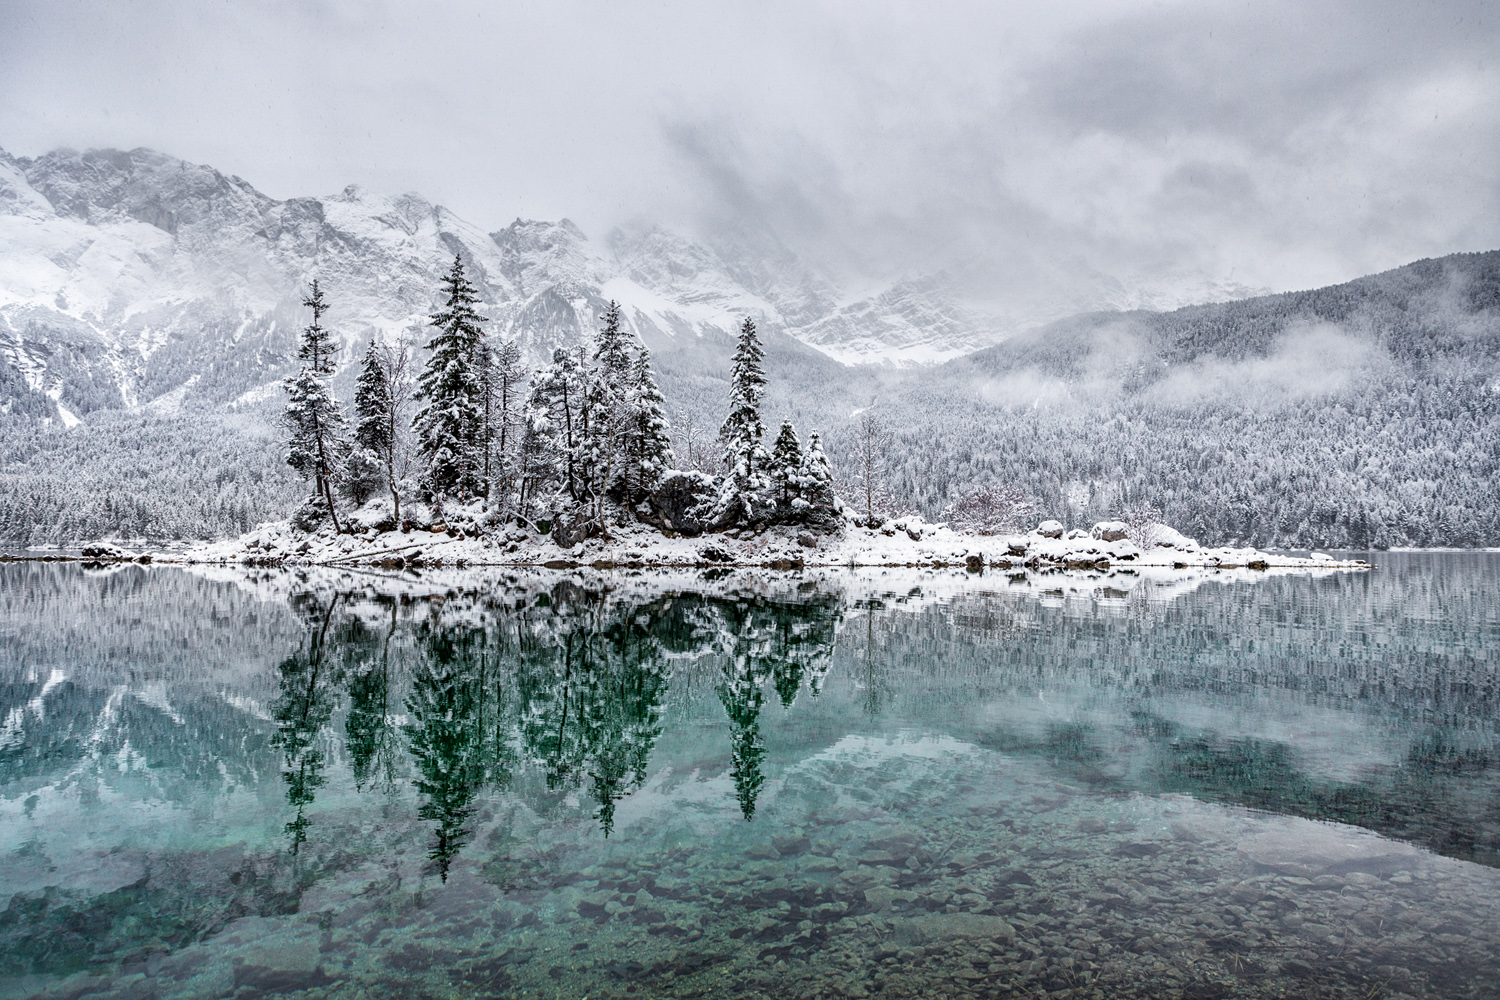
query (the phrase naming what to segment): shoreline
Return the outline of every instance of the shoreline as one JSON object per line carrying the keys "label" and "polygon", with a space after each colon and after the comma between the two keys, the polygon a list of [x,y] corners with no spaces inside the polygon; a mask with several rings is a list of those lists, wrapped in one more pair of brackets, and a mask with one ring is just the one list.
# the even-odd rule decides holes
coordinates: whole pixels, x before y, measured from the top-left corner
{"label": "shoreline", "polygon": [[81,546],[79,553],[0,554],[0,561],[69,562],[108,564],[235,566],[255,569],[306,568],[395,570],[491,568],[502,569],[629,571],[699,569],[797,571],[813,569],[911,569],[968,571],[1117,572],[1139,569],[1166,570],[1371,569],[1365,559],[1340,559],[1318,551],[1306,556],[1272,553],[1250,547],[1206,547],[1165,527],[1158,544],[1144,550],[1103,523],[1088,534],[1079,529],[1065,532],[1053,521],[1025,534],[977,535],[910,517],[872,528],[847,523],[834,533],[816,534],[792,526],[749,529],[688,537],[633,523],[564,548],[534,530],[511,525],[474,533],[419,528],[342,534],[294,531],[286,522],[267,523],[240,537],[171,550],[142,551],[104,542]]}

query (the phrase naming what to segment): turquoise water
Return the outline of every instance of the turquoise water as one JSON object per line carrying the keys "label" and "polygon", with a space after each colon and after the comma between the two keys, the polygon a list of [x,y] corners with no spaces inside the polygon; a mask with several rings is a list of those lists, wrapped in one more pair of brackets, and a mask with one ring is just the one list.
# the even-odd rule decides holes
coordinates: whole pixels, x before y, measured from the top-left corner
{"label": "turquoise water", "polygon": [[1374,572],[1186,583],[1058,577],[884,578],[569,576],[378,577],[204,576],[163,568],[0,563],[0,994],[9,997],[1248,997],[1497,997],[1500,985],[1500,555],[1383,553]]}

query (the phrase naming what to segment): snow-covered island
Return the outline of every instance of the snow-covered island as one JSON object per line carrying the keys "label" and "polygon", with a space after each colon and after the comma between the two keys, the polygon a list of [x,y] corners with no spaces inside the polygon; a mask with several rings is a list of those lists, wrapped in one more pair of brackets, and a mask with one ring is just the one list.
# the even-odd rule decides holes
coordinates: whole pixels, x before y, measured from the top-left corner
{"label": "snow-covered island", "polygon": [[[1250,548],[1206,547],[1166,526],[1152,525],[1144,548],[1129,537],[1131,527],[1122,522],[1103,522],[1084,532],[1050,520],[1023,534],[977,534],[909,515],[871,528],[845,506],[842,525],[819,534],[792,526],[738,529],[689,537],[643,524],[620,525],[609,532],[564,546],[534,528],[511,524],[488,530],[483,527],[484,512],[478,504],[448,513],[446,521],[407,525],[405,530],[380,530],[375,524],[338,535],[327,527],[308,534],[284,522],[266,524],[238,539],[208,544],[156,559],[165,562],[233,564],[257,567],[303,566],[360,567],[394,570],[448,567],[525,566],[564,569],[587,567],[599,570],[692,567],[756,567],[785,570],[813,567],[907,567],[977,571],[987,568],[1095,572],[1137,569],[1265,569],[1276,567],[1363,569],[1369,565],[1362,560],[1339,560],[1318,552],[1306,557],[1273,554]],[[419,520],[427,513],[420,508],[410,511]]]}

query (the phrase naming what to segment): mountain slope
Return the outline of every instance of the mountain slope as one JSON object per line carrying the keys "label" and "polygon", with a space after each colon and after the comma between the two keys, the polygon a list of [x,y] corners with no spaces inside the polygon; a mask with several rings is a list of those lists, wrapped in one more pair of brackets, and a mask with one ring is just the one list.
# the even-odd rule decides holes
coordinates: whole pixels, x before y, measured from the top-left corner
{"label": "mountain slope", "polygon": [[456,253],[463,258],[497,336],[518,338],[533,363],[588,336],[608,299],[620,300],[631,323],[654,350],[693,349],[704,335],[730,335],[745,315],[846,361],[937,360],[993,341],[993,333],[949,301],[936,283],[910,283],[852,304],[768,234],[725,234],[717,251],[657,228],[617,231],[597,246],[570,222],[517,221],[501,231],[487,231],[416,195],[376,196],[352,186],[333,196],[273,200],[239,178],[146,150],[56,151],[31,160],[0,153],[0,409],[53,415],[68,423],[94,410],[136,407],[185,386],[184,403],[223,404],[280,376],[294,334],[305,319],[300,302],[306,282],[316,275],[331,294],[331,322],[347,345],[374,336],[422,335],[442,273]]}
{"label": "mountain slope", "polygon": [[1021,484],[1051,513],[1072,523],[1087,523],[1131,506],[1156,505],[1173,525],[1206,539],[1268,547],[1500,544],[1500,251],[1427,260],[1337,286],[1162,313],[1100,313],[1064,320],[890,385],[875,406],[896,430],[889,454],[903,491],[930,511],[955,491],[989,479]]}

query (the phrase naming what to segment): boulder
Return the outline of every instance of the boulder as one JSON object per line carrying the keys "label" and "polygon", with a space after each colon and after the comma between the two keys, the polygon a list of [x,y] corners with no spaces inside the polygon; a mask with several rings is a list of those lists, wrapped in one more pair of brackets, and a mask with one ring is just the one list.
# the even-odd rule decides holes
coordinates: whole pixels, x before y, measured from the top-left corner
{"label": "boulder", "polygon": [[666,474],[648,499],[649,515],[645,520],[664,530],[674,531],[689,537],[700,535],[706,531],[721,530],[725,525],[717,523],[722,519],[715,509],[719,493],[719,485],[713,477],[699,472],[687,472],[674,470]]}
{"label": "boulder", "polygon": [[1121,521],[1106,521],[1095,524],[1090,535],[1095,539],[1110,542],[1120,541],[1128,538],[1129,532],[1128,525]]}
{"label": "boulder", "polygon": [[1070,529],[1064,536],[1065,540],[1078,540],[1087,539],[1090,537],[1089,533],[1081,529]]}
{"label": "boulder", "polygon": [[100,544],[81,548],[81,556],[85,559],[118,561],[127,558],[121,549],[106,544]]}
{"label": "boulder", "polygon": [[1055,520],[1045,520],[1036,528],[1036,533],[1042,537],[1058,539],[1063,537],[1064,529],[1062,524]]}

